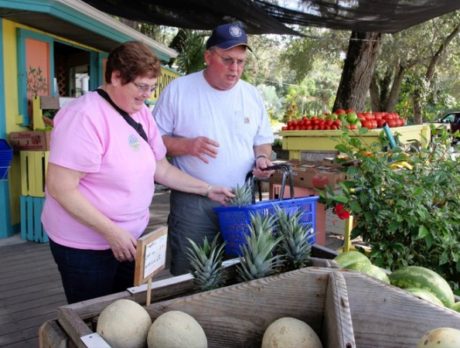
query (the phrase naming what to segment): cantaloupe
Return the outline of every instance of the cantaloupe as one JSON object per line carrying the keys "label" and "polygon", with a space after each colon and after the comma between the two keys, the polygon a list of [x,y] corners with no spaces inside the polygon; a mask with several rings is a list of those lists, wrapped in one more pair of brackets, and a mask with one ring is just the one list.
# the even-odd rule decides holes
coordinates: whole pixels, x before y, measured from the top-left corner
{"label": "cantaloupe", "polygon": [[181,311],[169,311],[162,314],[156,319],[155,319],[148,332],[147,340],[149,348],[207,348],[207,340],[205,332],[199,323],[190,315]]}
{"label": "cantaloupe", "polygon": [[98,318],[96,331],[114,348],[141,348],[145,346],[148,331],[152,323],[152,321],[147,311],[140,305],[132,300],[124,299],[120,299],[115,301],[102,310]]}
{"label": "cantaloupe", "polygon": [[310,326],[304,322],[295,318],[287,317],[283,317],[272,322],[265,331],[262,342],[262,348],[322,348],[322,344],[318,336]]}
{"label": "cantaloupe", "polygon": [[446,327],[442,327],[431,330],[424,334],[417,344],[417,348],[460,348],[460,330]]}

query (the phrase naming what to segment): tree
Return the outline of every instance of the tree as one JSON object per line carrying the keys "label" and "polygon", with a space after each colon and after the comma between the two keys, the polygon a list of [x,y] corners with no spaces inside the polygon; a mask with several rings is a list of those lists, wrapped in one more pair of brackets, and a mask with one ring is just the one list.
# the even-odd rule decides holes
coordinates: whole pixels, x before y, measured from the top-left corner
{"label": "tree", "polygon": [[[402,32],[390,35],[385,35],[382,46],[385,55],[381,55],[373,76],[370,91],[372,110],[377,111],[397,111],[408,116],[417,115],[413,118],[419,123],[430,112],[445,108],[444,102],[454,103],[453,98],[449,97],[451,83],[447,84],[446,80],[452,81],[452,74],[458,66],[458,60],[453,53],[459,49],[457,40],[458,28],[460,22],[458,13],[452,13],[412,27]],[[451,89],[455,94],[455,88]]]}
{"label": "tree", "polygon": [[346,59],[333,108],[335,110],[340,108],[345,109],[363,110],[371,82],[372,77],[381,44],[382,33],[366,33],[352,32],[351,35]]}

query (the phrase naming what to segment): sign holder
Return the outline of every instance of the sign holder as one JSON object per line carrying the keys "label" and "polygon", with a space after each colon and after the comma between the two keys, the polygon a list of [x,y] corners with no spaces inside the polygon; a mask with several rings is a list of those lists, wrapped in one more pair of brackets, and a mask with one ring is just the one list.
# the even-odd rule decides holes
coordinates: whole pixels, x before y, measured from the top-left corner
{"label": "sign holder", "polygon": [[137,242],[135,264],[134,286],[138,286],[146,282],[147,282],[147,291],[146,306],[150,305],[151,301],[152,281],[153,276],[165,268],[167,243],[167,227],[165,226],[157,229],[139,238]]}

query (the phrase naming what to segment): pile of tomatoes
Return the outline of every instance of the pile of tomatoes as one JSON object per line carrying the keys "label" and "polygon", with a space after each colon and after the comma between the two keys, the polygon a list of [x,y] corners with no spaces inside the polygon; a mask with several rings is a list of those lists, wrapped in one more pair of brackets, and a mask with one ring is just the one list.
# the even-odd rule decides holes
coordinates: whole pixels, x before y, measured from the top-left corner
{"label": "pile of tomatoes", "polygon": [[385,123],[390,127],[397,127],[404,126],[407,122],[402,118],[400,117],[398,113],[392,112],[366,112],[362,113],[357,114],[363,128],[364,127],[370,129],[383,127]]}
{"label": "pile of tomatoes", "polygon": [[336,130],[344,128],[353,129],[364,127],[369,129],[380,128],[386,124],[390,127],[397,127],[406,125],[406,121],[396,113],[392,112],[364,112],[356,113],[351,110],[346,110],[340,109],[331,114],[327,113],[320,116],[315,116],[309,117],[305,116],[296,120],[290,120],[285,127],[282,128],[283,131],[296,130]]}

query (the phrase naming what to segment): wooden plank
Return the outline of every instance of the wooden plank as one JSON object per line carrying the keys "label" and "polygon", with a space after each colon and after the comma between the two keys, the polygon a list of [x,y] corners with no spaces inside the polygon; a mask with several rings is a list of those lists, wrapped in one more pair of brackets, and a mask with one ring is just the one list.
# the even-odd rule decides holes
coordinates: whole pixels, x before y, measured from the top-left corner
{"label": "wooden plank", "polygon": [[68,337],[59,324],[56,320],[48,320],[40,326],[39,331],[39,348],[66,348],[68,345]]}
{"label": "wooden plank", "polygon": [[357,347],[378,347],[383,348],[406,347],[415,347],[418,341],[426,331],[439,327],[447,327],[460,328],[460,313],[443,307],[437,306],[427,301],[418,298],[401,289],[386,284],[357,272],[344,272],[348,290],[349,301],[356,343]]}
{"label": "wooden plank", "polygon": [[83,321],[76,312],[68,308],[59,308],[58,313],[58,319],[60,324],[64,329],[69,336],[72,341],[77,347],[82,348],[86,348],[86,345],[81,341],[80,337],[90,334],[93,332]]}
{"label": "wooden plank", "polygon": [[[181,310],[193,316],[202,326],[208,339],[208,347],[256,347],[260,346],[263,334],[268,325],[278,318],[286,316],[297,318],[306,322],[321,336],[322,325],[324,321],[326,294],[330,269],[313,268],[302,269],[252,281],[237,284],[198,294],[152,304],[146,308],[154,319],[163,313],[172,310]],[[333,336],[338,334],[333,332],[328,332],[327,335]],[[340,339],[334,339],[335,343]]]}
{"label": "wooden plank", "polygon": [[[349,305],[347,288],[344,276],[341,272],[334,272],[329,274],[329,279],[325,309],[324,324],[322,329],[323,345],[329,347],[356,348],[353,329],[353,324]],[[330,335],[330,332],[338,333],[335,335]]]}

